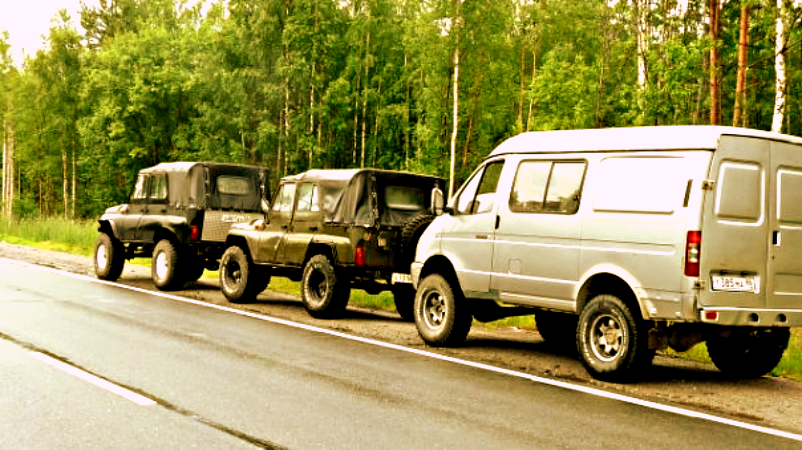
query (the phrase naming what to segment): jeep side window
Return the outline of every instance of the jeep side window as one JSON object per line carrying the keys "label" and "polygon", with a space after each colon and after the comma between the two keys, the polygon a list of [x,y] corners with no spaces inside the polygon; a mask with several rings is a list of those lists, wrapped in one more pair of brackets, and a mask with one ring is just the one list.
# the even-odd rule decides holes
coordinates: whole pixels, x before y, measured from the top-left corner
{"label": "jeep side window", "polygon": [[514,212],[546,212],[566,214],[573,214],[578,210],[581,186],[585,171],[586,163],[581,161],[562,162],[544,161],[522,161],[519,166],[514,182],[509,204],[510,210]]}
{"label": "jeep side window", "polygon": [[131,196],[131,201],[144,201],[147,197],[147,192],[146,188],[148,175],[143,174],[139,174],[134,190]]}
{"label": "jeep side window", "polygon": [[484,170],[477,172],[465,187],[457,201],[457,208],[456,210],[458,214],[479,214],[491,211],[493,207],[495,195],[504,161],[495,161],[485,166]]}
{"label": "jeep side window", "polygon": [[291,214],[293,205],[296,184],[283,184],[280,188],[276,196],[276,200],[273,205],[272,211],[288,216]]}
{"label": "jeep side window", "polygon": [[304,183],[299,186],[298,191],[298,197],[297,212],[319,212],[318,197],[318,189],[316,185],[309,183]]}
{"label": "jeep side window", "polygon": [[163,201],[167,200],[168,193],[168,189],[167,178],[166,174],[156,174],[151,176],[149,189],[149,199],[152,201]]}

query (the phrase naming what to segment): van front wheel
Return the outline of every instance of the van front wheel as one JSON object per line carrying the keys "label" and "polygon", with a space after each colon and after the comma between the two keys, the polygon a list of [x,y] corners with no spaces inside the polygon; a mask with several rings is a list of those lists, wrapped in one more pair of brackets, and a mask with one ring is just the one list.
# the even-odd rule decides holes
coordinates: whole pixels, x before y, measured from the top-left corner
{"label": "van front wheel", "polygon": [[593,377],[604,381],[619,382],[630,381],[652,362],[654,351],[648,348],[648,328],[646,322],[637,317],[623,301],[614,295],[604,294],[595,297],[586,305],[579,317],[577,340],[577,347],[584,365]]}
{"label": "van front wheel", "polygon": [[717,334],[707,339],[708,354],[715,365],[723,374],[736,378],[755,378],[760,377],[772,371],[780,361],[787,346],[790,336],[789,328],[774,328],[743,331],[733,331],[725,335]]}
{"label": "van front wheel", "polygon": [[414,305],[415,323],[421,337],[427,344],[434,346],[454,346],[462,343],[468,335],[473,318],[470,310],[465,300],[451,285],[445,278],[437,274],[432,274],[425,277],[418,287]]}

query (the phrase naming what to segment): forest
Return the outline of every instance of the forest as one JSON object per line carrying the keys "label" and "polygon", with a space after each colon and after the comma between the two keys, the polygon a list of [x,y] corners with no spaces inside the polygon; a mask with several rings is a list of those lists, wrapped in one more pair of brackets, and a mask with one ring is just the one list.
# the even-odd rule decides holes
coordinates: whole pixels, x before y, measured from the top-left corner
{"label": "forest", "polygon": [[3,143],[3,211],[6,217],[40,217],[91,218],[126,199],[139,169],[170,161],[224,161],[267,166],[272,180],[309,169],[372,167],[428,173],[450,178],[456,187],[501,140],[526,131],[651,125],[720,124],[802,135],[799,81],[802,76],[801,5],[797,0],[231,0],[208,4],[174,0],[100,0],[99,6],[81,6],[80,33],[63,10],[53,18],[45,47],[18,64],[11,60],[8,34],[0,34],[0,137]]}

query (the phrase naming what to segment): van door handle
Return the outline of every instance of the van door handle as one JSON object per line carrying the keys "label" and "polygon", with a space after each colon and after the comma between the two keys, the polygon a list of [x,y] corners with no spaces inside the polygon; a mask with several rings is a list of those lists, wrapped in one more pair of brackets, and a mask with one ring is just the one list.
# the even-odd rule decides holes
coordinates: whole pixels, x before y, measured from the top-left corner
{"label": "van door handle", "polygon": [[772,234],[772,241],[773,245],[778,246],[780,245],[781,239],[780,232],[779,230],[775,230]]}
{"label": "van door handle", "polygon": [[488,236],[486,235],[476,235],[476,239],[484,239],[484,240],[488,239]]}
{"label": "van door handle", "polygon": [[309,230],[312,231],[317,231],[318,229],[318,227],[316,226],[313,226],[309,227]]}
{"label": "van door handle", "polygon": [[500,224],[500,217],[498,214],[496,217],[495,226],[496,231],[499,228]]}

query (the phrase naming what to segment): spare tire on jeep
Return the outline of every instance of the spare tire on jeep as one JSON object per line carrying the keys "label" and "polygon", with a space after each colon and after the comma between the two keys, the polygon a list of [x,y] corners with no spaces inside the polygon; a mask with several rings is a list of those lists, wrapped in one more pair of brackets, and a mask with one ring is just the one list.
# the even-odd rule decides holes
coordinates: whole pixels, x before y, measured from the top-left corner
{"label": "spare tire on jeep", "polygon": [[435,216],[430,214],[420,214],[404,224],[401,233],[401,240],[399,262],[399,269],[403,268],[409,271],[409,267],[414,260],[417,244],[421,236],[431,222],[434,220]]}

